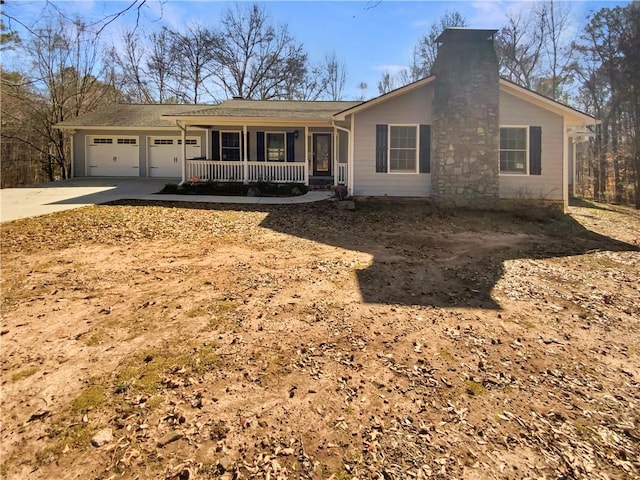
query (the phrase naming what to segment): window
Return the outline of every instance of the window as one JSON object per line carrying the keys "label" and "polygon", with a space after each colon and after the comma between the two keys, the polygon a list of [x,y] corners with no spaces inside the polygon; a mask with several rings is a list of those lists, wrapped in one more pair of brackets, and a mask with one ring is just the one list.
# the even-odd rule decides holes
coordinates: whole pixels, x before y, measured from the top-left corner
{"label": "window", "polygon": [[266,133],[266,150],[267,154],[266,159],[268,161],[274,161],[283,162],[286,160],[285,151],[285,133]]}
{"label": "window", "polygon": [[389,172],[402,172],[417,173],[417,161],[418,143],[417,126],[389,126]]}
{"label": "window", "polygon": [[111,144],[113,143],[113,139],[111,138],[94,138],[93,140],[93,144]]}
{"label": "window", "polygon": [[173,139],[154,139],[154,145],[173,145]]}
{"label": "window", "polygon": [[221,158],[224,161],[240,161],[242,157],[241,152],[240,132],[221,132],[221,140],[220,142],[222,155]]}
{"label": "window", "polygon": [[528,127],[502,127],[500,130],[500,173],[519,174],[526,174],[527,170],[528,150]]}
{"label": "window", "polygon": [[117,140],[117,144],[124,145],[137,145],[137,139],[133,138],[118,138]]}

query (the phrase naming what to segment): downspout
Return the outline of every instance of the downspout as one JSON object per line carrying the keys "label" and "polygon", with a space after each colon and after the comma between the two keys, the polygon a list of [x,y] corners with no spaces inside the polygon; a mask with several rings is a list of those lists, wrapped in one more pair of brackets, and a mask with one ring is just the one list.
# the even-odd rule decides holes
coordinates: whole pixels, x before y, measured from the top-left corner
{"label": "downspout", "polygon": [[182,127],[177,119],[176,121],[176,126],[181,130],[182,142],[182,167],[181,171],[182,175],[182,180],[180,184],[184,184],[186,181],[186,130],[187,132],[186,125]]}

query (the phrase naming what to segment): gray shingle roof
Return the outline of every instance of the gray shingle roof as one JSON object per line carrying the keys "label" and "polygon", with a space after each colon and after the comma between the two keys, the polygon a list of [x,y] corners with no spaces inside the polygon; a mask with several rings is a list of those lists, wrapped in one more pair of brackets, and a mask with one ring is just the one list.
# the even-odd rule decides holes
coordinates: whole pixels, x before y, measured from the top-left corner
{"label": "gray shingle roof", "polygon": [[338,102],[324,101],[261,101],[232,99],[217,105],[140,104],[116,104],[107,106],[81,116],[58,123],[56,127],[137,127],[141,128],[156,127],[175,127],[174,121],[161,116],[179,116],[183,117],[194,116],[235,117],[252,117],[330,120],[333,114],[357,105],[363,102],[343,101]]}
{"label": "gray shingle roof", "polygon": [[188,105],[166,104],[114,104],[99,109],[81,116],[58,123],[56,126],[61,127],[102,127],[106,126],[111,127],[170,127],[175,126],[174,122],[170,120],[161,118],[161,115],[186,112],[199,108],[206,108],[210,105]]}
{"label": "gray shingle roof", "polygon": [[174,113],[169,115],[185,116],[242,117],[287,118],[330,120],[333,114],[363,103],[359,101],[286,101],[270,100],[266,101],[231,99],[214,106],[181,113]]}

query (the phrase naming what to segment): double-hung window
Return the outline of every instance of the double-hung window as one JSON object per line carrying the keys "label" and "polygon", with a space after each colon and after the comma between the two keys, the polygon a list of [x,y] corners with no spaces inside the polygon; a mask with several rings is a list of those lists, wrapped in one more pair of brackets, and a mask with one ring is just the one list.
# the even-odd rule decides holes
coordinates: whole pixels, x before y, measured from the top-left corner
{"label": "double-hung window", "polygon": [[408,126],[399,126],[389,125],[389,172],[404,173],[417,173],[418,169],[418,127],[414,125]]}
{"label": "double-hung window", "polygon": [[528,127],[500,127],[500,173],[513,174],[526,174],[529,154],[528,149]]}
{"label": "double-hung window", "polygon": [[285,151],[285,133],[266,133],[266,161],[283,162],[286,160]]}
{"label": "double-hung window", "polygon": [[241,149],[240,132],[221,132],[220,147],[221,145],[221,159],[224,161],[240,161],[242,157],[241,153]]}

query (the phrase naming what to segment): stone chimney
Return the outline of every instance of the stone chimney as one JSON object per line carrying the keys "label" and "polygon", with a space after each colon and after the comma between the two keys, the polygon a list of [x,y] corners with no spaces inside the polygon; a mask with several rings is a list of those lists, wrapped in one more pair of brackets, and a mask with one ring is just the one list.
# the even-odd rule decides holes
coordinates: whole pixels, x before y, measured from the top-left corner
{"label": "stone chimney", "polygon": [[499,109],[498,62],[493,41],[496,30],[486,30],[447,28],[437,39],[439,46],[432,72],[436,77],[432,127],[432,196],[436,202],[444,206],[476,206],[485,207],[494,206],[498,195],[499,149]]}

